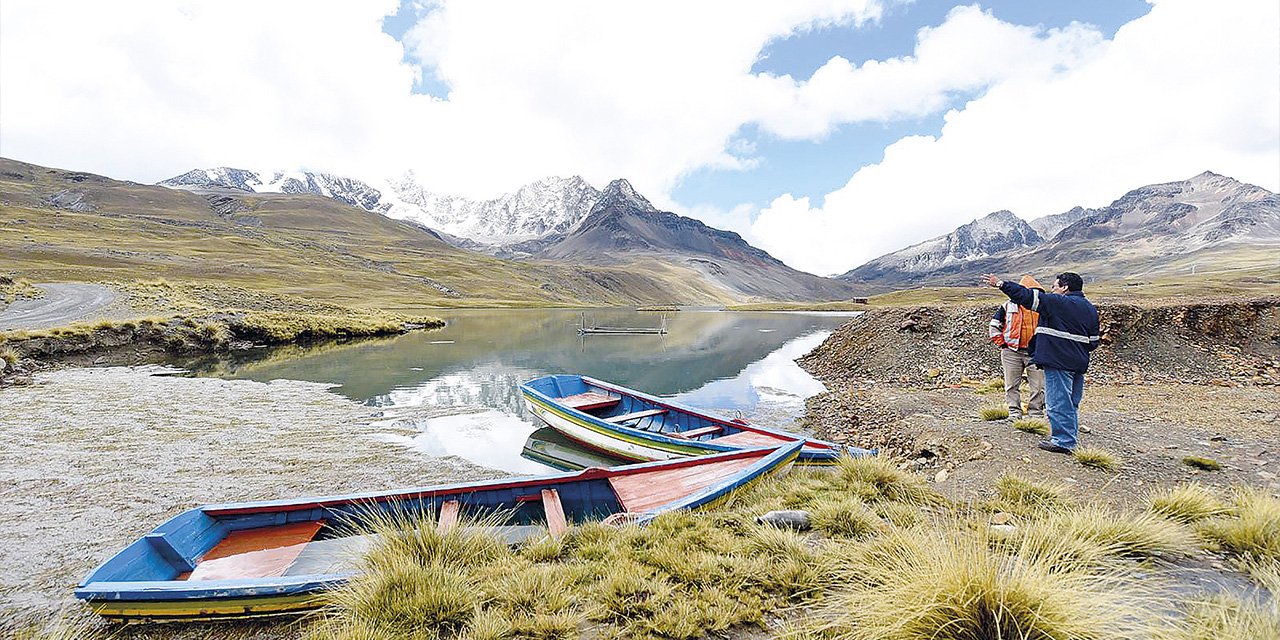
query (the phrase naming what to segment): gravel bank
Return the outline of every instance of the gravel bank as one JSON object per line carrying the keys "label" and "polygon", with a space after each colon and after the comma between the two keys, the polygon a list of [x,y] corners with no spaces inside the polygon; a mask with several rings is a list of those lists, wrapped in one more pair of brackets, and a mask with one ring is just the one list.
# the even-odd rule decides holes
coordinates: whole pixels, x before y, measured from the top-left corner
{"label": "gravel bank", "polygon": [[[71,602],[71,589],[89,570],[146,531],[187,508],[208,503],[310,496],[422,485],[505,475],[455,458],[432,458],[384,441],[389,427],[372,426],[380,412],[327,391],[329,385],[285,380],[268,383],[180,377],[161,367],[115,367],[35,373],[33,384],[4,389],[0,396],[0,522],[0,617],[9,623],[48,616]],[[468,410],[425,408],[414,410],[441,415]]]}

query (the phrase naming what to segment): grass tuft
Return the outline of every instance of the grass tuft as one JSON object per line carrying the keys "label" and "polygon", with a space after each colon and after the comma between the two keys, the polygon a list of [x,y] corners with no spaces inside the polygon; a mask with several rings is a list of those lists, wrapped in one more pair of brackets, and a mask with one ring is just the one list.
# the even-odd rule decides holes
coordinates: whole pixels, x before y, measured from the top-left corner
{"label": "grass tuft", "polygon": [[1055,539],[1065,544],[1071,541],[1097,545],[1108,555],[1120,557],[1142,557],[1188,555],[1194,552],[1195,544],[1193,534],[1179,523],[1149,512],[1140,512],[1119,514],[1097,506],[1057,512],[1027,525],[1025,535],[1041,536],[1047,540]]}
{"label": "grass tuft", "polygon": [[1214,459],[1198,456],[1187,456],[1182,459],[1182,463],[1191,467],[1203,470],[1216,471],[1221,469],[1221,464]]}
{"label": "grass tuft", "polygon": [[1073,451],[1074,458],[1084,466],[1095,468],[1107,471],[1114,470],[1120,466],[1120,460],[1118,456],[1112,452],[1098,447],[1079,447]]}
{"label": "grass tuft", "polygon": [[1024,432],[1044,436],[1049,435],[1049,428],[1046,421],[1037,419],[1022,419],[1014,422],[1013,426],[1017,429]]}
{"label": "grass tuft", "polygon": [[1211,599],[1195,602],[1188,608],[1186,625],[1174,636],[1175,640],[1207,640],[1280,638],[1280,612],[1274,607],[1269,609],[1258,603],[1237,597],[1219,596]]}
{"label": "grass tuft", "polygon": [[878,456],[842,457],[836,471],[837,477],[831,481],[857,486],[864,485],[870,488],[873,493],[871,500],[885,499],[915,505],[928,505],[942,503],[942,496],[920,475],[907,472],[897,468],[887,456]]}
{"label": "grass tuft", "polygon": [[871,535],[883,528],[883,523],[878,516],[859,500],[850,498],[825,498],[816,502],[811,508],[813,524],[815,528],[830,537],[857,539]]}
{"label": "grass tuft", "polygon": [[1061,569],[1048,560],[1011,556],[992,551],[982,537],[938,532],[930,534],[898,535],[877,541],[860,553],[862,578],[851,581],[849,592],[836,597],[833,620],[811,627],[802,637],[847,640],[958,640],[980,638],[1089,638],[1099,640],[1146,637],[1150,624],[1145,611],[1131,599],[1118,597],[1118,583],[1114,575]]}
{"label": "grass tuft", "polygon": [[377,571],[366,573],[342,590],[335,592],[334,601],[362,625],[389,631],[395,635],[425,637],[443,632],[456,635],[472,620],[481,600],[479,589],[471,584],[460,568],[441,564],[423,566],[403,559],[381,564]]}
{"label": "grass tuft", "polygon": [[1208,518],[1197,523],[1200,533],[1230,553],[1242,559],[1280,565],[1280,500],[1255,489],[1236,489],[1232,500],[1234,516]]}
{"label": "grass tuft", "polygon": [[1008,418],[1010,414],[1008,408],[1004,407],[990,407],[979,410],[979,416],[985,421],[990,421],[1003,420]]}
{"label": "grass tuft", "polygon": [[1004,391],[1004,383],[1002,379],[998,378],[993,378],[979,382],[974,388],[974,393],[979,394],[990,394]]}
{"label": "grass tuft", "polygon": [[1049,484],[1035,481],[1011,472],[1005,472],[998,479],[995,486],[999,500],[995,506],[1020,514],[1030,514],[1058,510],[1067,507],[1071,503],[1066,493],[1066,486],[1059,484]]}
{"label": "grass tuft", "polygon": [[1211,517],[1227,515],[1232,511],[1228,505],[1207,489],[1199,485],[1191,484],[1184,484],[1169,488],[1156,489],[1149,493],[1146,499],[1148,510],[1159,515],[1184,523],[1194,523]]}

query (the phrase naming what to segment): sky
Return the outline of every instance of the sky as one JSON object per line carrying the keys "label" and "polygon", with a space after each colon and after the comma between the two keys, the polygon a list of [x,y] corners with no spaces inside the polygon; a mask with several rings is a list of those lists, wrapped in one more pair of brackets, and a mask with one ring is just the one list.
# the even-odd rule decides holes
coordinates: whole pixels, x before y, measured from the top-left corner
{"label": "sky", "polygon": [[660,0],[601,2],[597,0],[89,1],[4,0],[0,5],[0,156],[149,184],[200,167],[322,171],[373,181],[413,172],[429,191],[490,199],[545,177],[580,175],[598,188],[624,177],[657,206],[735,232],[793,267],[822,275],[842,273],[875,257],[942,234],[993,211],[1007,209],[1028,220],[1082,206],[1103,207],[1137,186],[1187,179],[1208,170],[1280,192],[1280,3],[1270,0],[1000,0],[969,4],[931,0]]}

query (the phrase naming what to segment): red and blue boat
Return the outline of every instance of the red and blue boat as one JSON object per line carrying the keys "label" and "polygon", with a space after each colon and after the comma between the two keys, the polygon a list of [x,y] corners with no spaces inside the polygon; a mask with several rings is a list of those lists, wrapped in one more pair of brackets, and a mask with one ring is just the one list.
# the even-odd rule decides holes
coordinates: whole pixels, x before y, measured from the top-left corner
{"label": "red and blue boat", "polygon": [[836,464],[842,455],[875,455],[874,451],[848,446],[752,424],[679,404],[618,385],[579,375],[551,375],[530,381],[520,386],[528,410],[548,426],[584,446],[613,457],[634,461],[665,460],[688,456],[698,456],[755,447],[774,447],[799,442],[803,445],[796,464],[806,466],[827,466]]}
{"label": "red and blue boat", "polygon": [[366,531],[389,516],[431,517],[443,528],[501,513],[508,518],[509,526],[495,527],[510,541],[563,534],[569,524],[602,519],[642,524],[666,511],[702,508],[727,498],[730,493],[793,464],[803,445],[797,441],[781,446],[724,452],[704,457],[603,468],[593,467],[576,472],[342,496],[201,506],[181,513],[120,551],[86,576],[74,592],[97,613],[113,621],[162,621],[240,618],[298,612],[324,605],[326,593],[355,577],[358,555],[376,541]]}

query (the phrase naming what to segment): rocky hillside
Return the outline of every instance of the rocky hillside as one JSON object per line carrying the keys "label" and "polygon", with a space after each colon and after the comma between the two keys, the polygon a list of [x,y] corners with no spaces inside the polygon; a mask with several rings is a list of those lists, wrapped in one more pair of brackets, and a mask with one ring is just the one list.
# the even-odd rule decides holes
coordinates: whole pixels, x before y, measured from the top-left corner
{"label": "rocky hillside", "polygon": [[954,264],[969,262],[1003,252],[1018,250],[1042,244],[1044,240],[1034,227],[1007,210],[1002,210],[973,221],[946,235],[926,241],[878,258],[840,276],[840,280],[867,281],[910,274],[924,275]]}
{"label": "rocky hillside", "polygon": [[712,228],[694,219],[658,210],[625,180],[616,180],[607,186],[585,220],[570,233],[549,240],[535,254],[540,258],[577,263],[617,264],[621,261],[649,257],[684,265],[698,271],[704,278],[740,295],[780,300],[830,300],[847,299],[856,295],[854,287],[834,279],[823,278],[792,269],[766,252],[751,245],[735,233]]}
{"label": "rocky hillside", "polygon": [[[1245,300],[1229,300],[1191,304],[1158,304],[1147,306],[1099,303],[1103,344],[1091,355],[1090,378],[1131,382],[1150,381],[1209,383],[1222,382],[1280,385],[1280,296]],[[866,379],[922,384],[943,384],[1000,377],[998,351],[986,340],[987,323],[995,305],[959,305],[873,308],[844,325],[815,350],[799,360],[801,366],[822,380],[845,382]]]}
{"label": "rocky hillside", "polygon": [[1280,196],[1265,189],[1207,171],[1188,180],[1140,187],[1101,209],[1079,208],[1026,223],[1007,212],[996,212],[959,228],[953,233],[880,257],[839,277],[844,280],[864,285],[874,292],[918,286],[972,285],[982,272],[1025,272],[1046,276],[1069,268],[1093,278],[1189,272],[1193,265],[1215,269],[1236,269],[1242,254],[1280,249]]}

